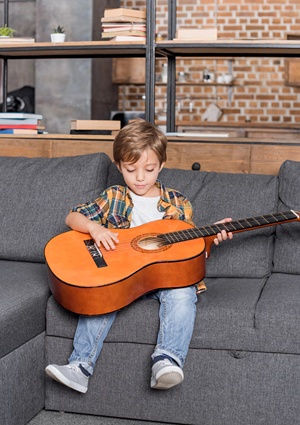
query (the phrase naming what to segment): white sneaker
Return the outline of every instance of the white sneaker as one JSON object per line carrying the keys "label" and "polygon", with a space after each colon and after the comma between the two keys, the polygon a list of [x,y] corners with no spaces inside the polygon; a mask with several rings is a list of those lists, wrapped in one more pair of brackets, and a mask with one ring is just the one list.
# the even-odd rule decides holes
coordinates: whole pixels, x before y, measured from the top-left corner
{"label": "white sneaker", "polygon": [[65,365],[61,366],[57,365],[48,365],[45,370],[47,375],[57,381],[81,393],[86,393],[88,389],[88,381],[89,377],[84,374],[81,370],[80,367],[74,364]]}
{"label": "white sneaker", "polygon": [[168,358],[163,359],[158,361],[153,364],[152,369],[152,373],[150,386],[154,389],[166,390],[172,387],[181,383],[184,379],[184,375],[182,369]]}

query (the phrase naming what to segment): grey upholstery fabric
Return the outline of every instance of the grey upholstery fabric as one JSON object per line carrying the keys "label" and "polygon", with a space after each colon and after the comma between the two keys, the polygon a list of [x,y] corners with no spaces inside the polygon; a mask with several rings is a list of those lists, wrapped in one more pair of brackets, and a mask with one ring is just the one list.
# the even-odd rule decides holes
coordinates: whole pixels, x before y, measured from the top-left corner
{"label": "grey upholstery fabric", "polygon": [[104,154],[65,158],[24,158],[0,157],[0,172],[1,184],[0,197],[1,209],[0,232],[0,286],[1,290],[0,303],[0,361],[1,377],[0,381],[1,425],[19,425],[27,423],[44,405],[44,341],[46,305],[50,293],[44,260],[44,246],[50,238],[66,229],[64,222],[69,209],[75,204],[93,199],[105,188],[110,159]]}
{"label": "grey upholstery fabric", "polygon": [[1,425],[24,425],[44,407],[45,388],[44,369],[44,355],[45,335],[43,331],[42,333],[31,339],[5,356],[1,358],[0,365],[1,369],[0,389],[1,411]]}
{"label": "grey upholstery fabric", "polygon": [[107,185],[107,176],[108,168],[111,162],[108,156],[104,154],[94,154],[75,157],[51,158],[30,158],[0,157],[0,176],[1,186],[0,197],[1,211],[0,232],[1,236],[0,243],[0,258],[12,260],[31,261],[44,261],[43,250],[46,243],[49,239],[57,234],[68,230],[64,223],[66,215],[72,206],[95,198]]}
{"label": "grey upholstery fabric", "polygon": [[45,324],[46,304],[50,293],[48,283],[45,265],[40,263],[34,263],[0,260],[0,286],[1,290],[0,303],[0,358],[36,336],[45,330]]}
{"label": "grey upholstery fabric", "polygon": [[[276,236],[274,256],[274,271],[284,273],[293,273],[300,274],[300,252],[299,248],[300,244],[300,223],[298,222],[278,226],[276,230]],[[300,162],[292,161],[285,161],[280,168],[279,177],[279,188],[280,210],[282,211],[292,209],[299,212],[300,216]]]}
{"label": "grey upholstery fabric", "polygon": [[299,329],[300,315],[299,301],[300,299],[300,275],[294,274],[290,274],[272,273],[263,289],[261,296],[257,305],[255,322],[257,331],[259,332],[270,352],[280,352],[300,355],[300,333]]}
{"label": "grey upholstery fabric", "polygon": [[[268,425],[298,425],[300,415],[299,394],[299,360],[295,355],[221,350],[190,349],[184,370],[185,379],[180,386],[164,392],[151,390],[149,385],[150,375],[150,355],[154,346],[146,344],[120,343],[105,343],[102,354],[97,365],[94,375],[90,378],[89,391],[84,395],[74,392],[47,378],[45,407],[50,409],[136,419],[157,421],[175,424],[204,425],[230,425],[237,424],[256,425],[260,423]],[[72,346],[70,339],[48,337],[46,345],[46,360],[61,363],[66,362]]]}

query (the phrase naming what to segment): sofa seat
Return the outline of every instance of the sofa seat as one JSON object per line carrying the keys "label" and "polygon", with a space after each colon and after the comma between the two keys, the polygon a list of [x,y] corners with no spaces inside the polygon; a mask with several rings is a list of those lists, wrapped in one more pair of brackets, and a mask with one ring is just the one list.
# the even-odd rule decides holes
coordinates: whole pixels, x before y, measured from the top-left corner
{"label": "sofa seat", "polygon": [[[261,290],[264,286],[264,280],[257,280],[251,289],[250,281],[211,280],[207,281],[208,291],[200,296],[195,330],[184,371],[185,379],[182,385],[166,392],[150,390],[150,357],[155,345],[158,322],[158,302],[152,299],[141,299],[119,313],[107,338],[93,375],[90,379],[89,391],[83,395],[69,389],[46,377],[45,409],[145,420],[160,421],[175,424],[216,425],[230,425],[242,423],[249,425],[266,424],[271,425],[298,425],[300,410],[297,394],[300,376],[300,356],[269,351],[266,343],[263,351],[256,351],[263,338],[253,337],[257,331],[254,326],[255,312],[259,303]],[[46,362],[66,363],[72,349],[72,343],[78,316],[63,309],[50,297],[47,310]],[[222,334],[227,328],[231,329],[231,333]],[[289,409],[285,408],[287,398]],[[215,335],[219,337],[220,343],[216,340]],[[256,349],[251,344],[257,343]]]}
{"label": "sofa seat", "polygon": [[[297,293],[300,298],[300,277],[295,275],[275,274],[268,279],[217,279],[209,278],[205,279],[208,290],[200,295],[198,301],[195,328],[190,348],[199,349],[221,349],[237,351],[251,351],[296,354],[300,354],[300,334],[297,324],[300,319],[300,313],[297,307]],[[111,330],[107,337],[106,342],[113,343],[129,343],[155,345],[159,325],[158,314],[159,303],[152,299],[140,299],[119,312]],[[47,310],[47,336],[73,339],[77,323],[78,316],[64,309],[55,302],[54,298],[50,297]]]}

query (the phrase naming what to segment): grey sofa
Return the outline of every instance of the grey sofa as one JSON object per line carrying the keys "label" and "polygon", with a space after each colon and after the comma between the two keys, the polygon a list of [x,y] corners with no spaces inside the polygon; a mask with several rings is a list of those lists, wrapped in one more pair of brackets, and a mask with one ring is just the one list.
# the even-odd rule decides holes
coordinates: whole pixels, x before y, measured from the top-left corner
{"label": "grey sofa", "polygon": [[[50,238],[66,229],[64,219],[70,207],[82,201],[93,200],[106,186],[122,182],[122,177],[105,154],[47,159],[12,158],[0,157],[1,192],[0,253],[0,396],[2,425],[24,425],[42,409],[181,424],[210,425],[300,425],[300,222],[293,223],[237,234],[234,239],[213,248],[207,263],[206,282],[208,290],[199,296],[196,325],[185,368],[185,379],[182,385],[165,392],[150,390],[150,356],[155,344],[158,325],[158,303],[154,300],[139,300],[119,313],[107,340],[86,394],[79,394],[45,377],[44,368],[47,363],[65,363],[71,351],[77,316],[58,305],[49,292],[43,249]],[[279,176],[227,174],[165,169],[161,173],[161,179],[168,186],[177,188],[189,197],[194,207],[196,225],[208,224],[228,216],[237,219],[289,209],[300,210],[300,162],[286,161],[281,167]]]}

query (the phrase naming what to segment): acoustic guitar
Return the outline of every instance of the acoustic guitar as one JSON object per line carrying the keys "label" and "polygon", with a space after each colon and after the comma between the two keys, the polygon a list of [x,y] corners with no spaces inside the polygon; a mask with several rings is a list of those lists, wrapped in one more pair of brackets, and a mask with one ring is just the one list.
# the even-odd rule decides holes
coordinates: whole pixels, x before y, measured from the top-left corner
{"label": "acoustic guitar", "polygon": [[133,228],[111,230],[118,233],[119,242],[114,250],[107,250],[97,247],[88,235],[73,230],[60,234],[49,241],[45,248],[45,256],[49,278],[50,288],[57,302],[67,309],[73,312],[86,315],[97,315],[119,310],[149,292],[160,289],[183,287],[191,286],[201,281],[205,275],[205,263],[210,251],[211,246],[216,235],[223,230],[235,233],[296,221],[300,221],[298,212],[290,211],[281,212],[219,224],[214,224],[201,227],[194,227],[180,220],[159,220]]}

